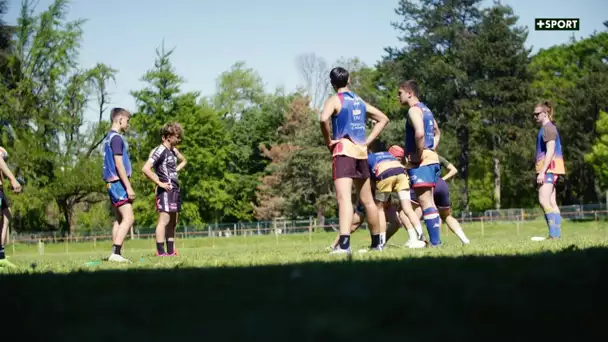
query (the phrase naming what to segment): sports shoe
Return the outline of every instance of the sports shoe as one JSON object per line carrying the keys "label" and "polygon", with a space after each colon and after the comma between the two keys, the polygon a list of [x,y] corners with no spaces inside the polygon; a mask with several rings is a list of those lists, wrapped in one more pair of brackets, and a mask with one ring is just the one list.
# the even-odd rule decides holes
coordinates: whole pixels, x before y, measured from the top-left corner
{"label": "sports shoe", "polygon": [[115,254],[111,254],[107,261],[109,261],[121,263],[131,263],[131,261],[125,258],[121,255]]}
{"label": "sports shoe", "polygon": [[425,248],[427,244],[425,241],[417,240],[409,240],[403,245],[406,247],[412,249]]}
{"label": "sports shoe", "polygon": [[346,249],[342,249],[339,247],[338,247],[334,249],[328,254],[334,255],[332,254],[351,254],[352,252],[350,248]]}

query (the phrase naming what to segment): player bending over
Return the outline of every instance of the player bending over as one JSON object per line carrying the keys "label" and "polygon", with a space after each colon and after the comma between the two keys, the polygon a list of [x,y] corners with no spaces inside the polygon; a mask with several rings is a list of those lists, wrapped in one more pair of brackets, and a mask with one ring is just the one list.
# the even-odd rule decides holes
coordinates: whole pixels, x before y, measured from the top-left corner
{"label": "player bending over", "polygon": [[15,267],[6,258],[4,249],[7,243],[8,231],[8,221],[10,217],[10,206],[4,191],[4,176],[10,180],[13,191],[17,193],[21,191],[21,185],[17,180],[9,168],[5,161],[8,157],[8,153],[4,148],[0,147],[0,152],[2,156],[0,159],[0,207],[2,212],[0,219],[0,231],[1,229],[0,238],[0,266]]}
{"label": "player bending over", "polygon": [[[387,116],[379,110],[365,102],[348,88],[350,78],[347,70],[339,67],[330,70],[330,80],[333,88],[337,94],[330,97],[326,100],[320,118],[321,130],[326,144],[332,154],[333,178],[338,203],[340,235],[339,247],[330,253],[351,253],[350,242],[350,235],[353,218],[353,205],[351,201],[353,182],[368,216],[368,222],[372,236],[371,249],[381,250],[380,239],[380,229],[377,209],[372,196],[367,158],[367,147],[381,132],[387,124],[389,120]],[[370,118],[376,122],[369,136],[366,137],[366,123],[368,113]],[[330,132],[330,118],[331,120],[331,135]]]}
{"label": "player bending over", "polygon": [[[397,193],[402,210],[409,219],[403,221],[409,236],[409,240],[406,245],[412,248],[420,248],[425,247],[425,242],[418,240],[422,232],[420,221],[413,209],[410,200],[410,184],[409,179],[401,162],[390,153],[384,150],[382,142],[376,141],[371,147],[368,156],[368,162],[372,179],[375,184],[375,199],[378,210],[381,234],[381,245],[384,245],[386,236],[387,224],[384,211],[385,205],[390,199],[391,193]],[[416,226],[421,231],[417,234],[415,230]]]}
{"label": "player bending over", "polygon": [[536,150],[536,162],[537,184],[539,185],[538,196],[539,202],[545,213],[545,217],[549,231],[549,239],[561,238],[561,222],[562,218],[556,200],[556,190],[555,185],[559,176],[565,174],[565,167],[560,136],[556,127],[553,123],[553,109],[550,102],[546,101],[535,106],[534,117],[537,122],[541,127],[537,135]]}
{"label": "player bending over", "polygon": [[132,168],[128,151],[128,145],[122,135],[128,129],[131,114],[127,110],[120,108],[113,108],[111,112],[111,129],[104,139],[103,148],[103,178],[105,182],[110,200],[115,210],[116,221],[113,224],[112,237],[113,244],[111,254],[108,260],[115,262],[131,262],[121,255],[121,248],[124,242],[126,236],[133,224],[134,218],[132,203],[135,198],[135,194],[130,182],[130,178],[132,174]]}
{"label": "player bending over", "polygon": [[156,256],[177,256],[174,243],[177,215],[181,208],[180,188],[178,180],[178,155],[174,147],[180,142],[183,137],[183,129],[179,123],[168,123],[161,130],[161,139],[162,143],[152,151],[148,160],[143,166],[142,171],[147,177],[155,183],[155,188],[156,208],[159,213],[159,217],[155,233],[156,237]]}

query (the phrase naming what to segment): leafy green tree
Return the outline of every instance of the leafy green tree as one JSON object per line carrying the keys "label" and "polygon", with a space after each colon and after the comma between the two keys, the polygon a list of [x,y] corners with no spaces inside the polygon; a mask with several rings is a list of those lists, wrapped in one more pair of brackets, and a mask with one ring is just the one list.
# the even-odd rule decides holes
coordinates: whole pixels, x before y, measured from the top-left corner
{"label": "leafy green tree", "polygon": [[[102,73],[100,65],[90,70],[80,68],[76,62],[81,38],[83,20],[66,21],[68,1],[56,0],[44,11],[34,16],[34,5],[27,0],[22,3],[12,54],[6,59],[10,77],[5,83],[1,93],[5,104],[0,111],[2,118],[11,128],[10,135],[4,135],[3,143],[13,153],[16,172],[27,181],[25,194],[13,197],[17,229],[37,229],[50,223],[41,224],[40,215],[55,208],[61,212],[60,230],[64,233],[73,232],[75,228],[74,211],[79,204],[97,202],[104,189],[98,170],[99,156],[91,154],[96,138],[86,133],[87,128],[83,116],[92,93],[96,91],[95,84],[90,81]],[[30,221],[21,218],[36,218]],[[107,72],[111,68],[103,67]]]}
{"label": "leafy green tree", "polygon": [[[398,38],[405,45],[400,48],[389,47],[385,49],[387,55],[384,60],[378,67],[380,74],[378,86],[387,90],[389,99],[396,90],[399,83],[408,79],[416,79],[421,87],[421,100],[427,104],[435,114],[443,134],[456,136],[458,148],[456,163],[463,181],[461,197],[461,208],[467,209],[469,204],[469,191],[468,187],[470,158],[472,149],[471,142],[475,117],[474,113],[475,109],[467,98],[472,96],[466,67],[462,61],[462,55],[465,44],[471,39],[474,27],[481,21],[480,0],[466,0],[446,1],[425,0],[419,1],[401,0],[395,11],[402,19],[392,24],[398,32]],[[405,112],[401,112],[400,117],[404,118]],[[455,153],[453,148],[447,154]]]}
{"label": "leafy green tree", "polygon": [[527,29],[516,26],[518,18],[513,13],[511,8],[497,4],[482,11],[482,20],[474,29],[475,35],[468,40],[461,54],[461,62],[466,68],[470,87],[469,91],[474,94],[460,103],[468,102],[467,107],[475,108],[475,119],[468,124],[474,128],[471,136],[475,142],[475,151],[479,163],[484,163],[479,159],[491,158],[491,171],[494,184],[492,191],[494,207],[499,210],[503,201],[508,205],[521,206],[524,199],[533,197],[532,193],[535,189],[532,181],[524,181],[533,179],[534,149],[533,120],[529,114],[533,105],[531,87],[532,75],[528,70],[530,50],[525,47]]}
{"label": "leafy green tree", "polygon": [[600,111],[599,118],[596,125],[597,136],[594,143],[591,148],[590,152],[585,155],[585,161],[592,166],[599,180],[601,187],[605,189],[608,188],[608,112],[604,111]]}

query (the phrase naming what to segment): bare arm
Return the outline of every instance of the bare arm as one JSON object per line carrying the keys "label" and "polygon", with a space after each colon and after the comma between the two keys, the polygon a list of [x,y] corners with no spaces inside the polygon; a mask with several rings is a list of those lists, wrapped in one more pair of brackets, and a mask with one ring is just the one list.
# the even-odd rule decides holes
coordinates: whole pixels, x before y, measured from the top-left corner
{"label": "bare arm", "polygon": [[120,179],[126,187],[127,191],[130,189],[131,191],[133,190],[126,171],[124,164],[123,165],[122,155],[114,155],[114,159],[118,175]]}
{"label": "bare arm", "polygon": [[156,174],[153,170],[153,163],[150,159],[149,161],[148,159],[142,168],[142,172],[145,174],[148,179],[152,180],[155,184],[159,186],[164,187],[163,183],[161,182]]}
{"label": "bare arm", "polygon": [[0,158],[0,170],[4,176],[5,175],[11,182],[11,184],[13,188],[17,193],[21,190],[21,186],[19,182],[18,182],[6,163],[3,158]]}
{"label": "bare arm", "polygon": [[437,150],[440,139],[440,135],[441,133],[438,126],[437,122],[434,118],[434,148],[435,152]]}
{"label": "bare arm", "polygon": [[370,134],[366,140],[366,145],[368,145],[376,139],[389,122],[389,118],[382,112],[373,106],[369,104],[364,102],[366,106],[366,111],[369,116],[369,118],[377,122],[374,126]]}
{"label": "bare arm", "polygon": [[408,116],[411,123],[414,128],[415,132],[415,138],[417,149],[417,155],[413,159],[418,162],[422,157],[422,155],[424,148],[424,126],[422,116],[422,112],[419,108],[415,107],[411,107],[408,111]]}
{"label": "bare arm", "polygon": [[332,96],[325,101],[323,109],[320,116],[320,125],[324,140],[328,148],[331,144],[330,126],[329,121],[332,116],[336,111],[336,96]]}
{"label": "bare arm", "polygon": [[446,181],[458,174],[458,170],[457,169],[453,164],[449,163],[448,164],[446,167],[447,167],[449,171],[447,174],[442,177],[444,181],[445,180]]}
{"label": "bare arm", "polygon": [[178,159],[180,162],[181,163],[177,165],[176,170],[178,172],[186,166],[187,162],[184,156],[175,148],[174,149],[174,150]]}
{"label": "bare arm", "polygon": [[540,171],[540,173],[546,173],[546,172],[550,165],[555,153],[555,140],[551,140],[546,143],[546,145],[547,149],[543,163],[543,165]]}

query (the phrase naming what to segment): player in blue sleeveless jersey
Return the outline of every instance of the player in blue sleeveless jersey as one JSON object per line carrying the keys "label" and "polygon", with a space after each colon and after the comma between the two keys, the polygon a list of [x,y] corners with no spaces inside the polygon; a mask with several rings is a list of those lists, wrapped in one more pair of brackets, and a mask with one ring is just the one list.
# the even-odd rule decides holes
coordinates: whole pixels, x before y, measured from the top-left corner
{"label": "player in blue sleeveless jersey", "polygon": [[440,136],[439,128],[433,114],[426,105],[419,101],[419,89],[416,81],[410,80],[401,84],[398,90],[400,104],[409,106],[408,114],[406,122],[405,152],[407,160],[406,166],[411,183],[423,209],[423,215],[432,246],[437,246],[441,244],[440,235],[440,217],[433,199],[433,192],[440,170],[439,159],[436,150]]}
{"label": "player in blue sleeveless jersey", "polygon": [[[353,217],[353,206],[351,200],[353,182],[359,194],[361,202],[366,209],[368,222],[372,236],[371,249],[381,249],[378,214],[371,191],[369,170],[367,160],[367,145],[377,137],[387,124],[389,120],[387,116],[379,110],[365,102],[348,88],[350,80],[348,71],[338,66],[330,71],[330,81],[337,94],[328,98],[325,103],[320,118],[320,124],[324,139],[333,157],[333,178],[338,202],[340,234],[339,248],[333,253],[350,253],[350,234]],[[366,137],[366,124],[367,116],[376,122],[370,135]],[[330,132],[330,119],[332,128]]]}
{"label": "player in blue sleeveless jersey", "polygon": [[112,234],[113,245],[109,261],[120,262],[130,262],[121,255],[121,248],[126,236],[134,222],[133,208],[131,203],[135,198],[135,194],[131,185],[130,180],[132,173],[132,169],[128,149],[128,144],[121,134],[128,130],[131,113],[126,110],[121,108],[113,108],[111,112],[111,130],[106,136],[103,143],[103,170],[102,175],[105,182],[110,200],[115,210],[116,220],[113,225]]}

